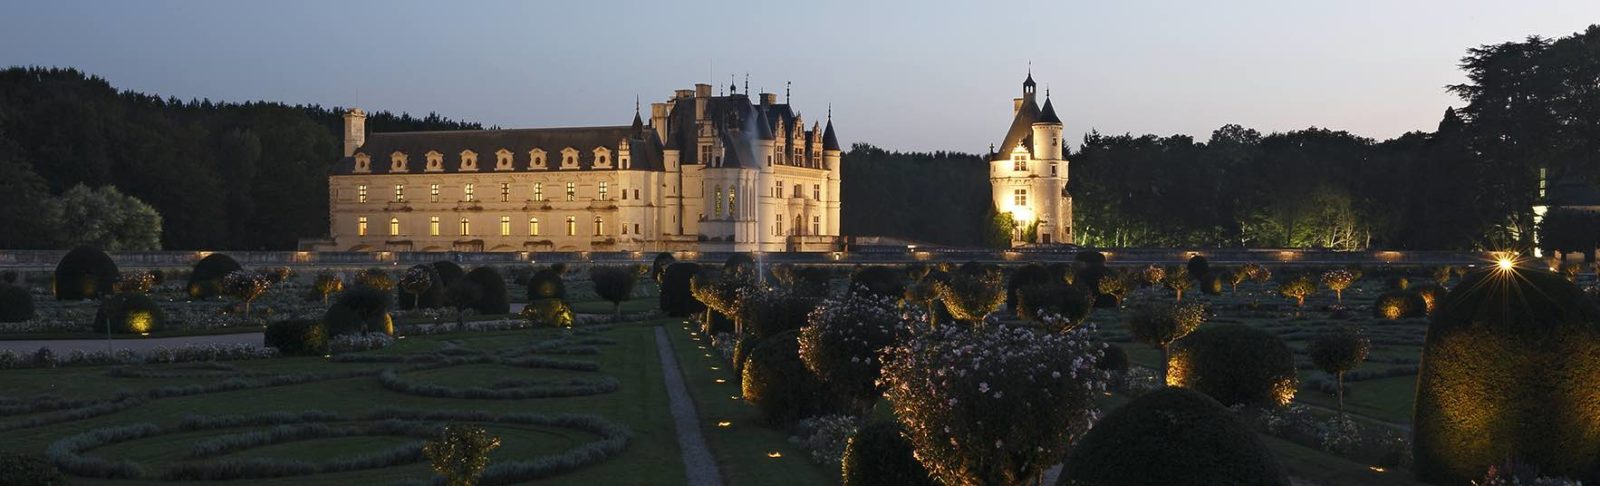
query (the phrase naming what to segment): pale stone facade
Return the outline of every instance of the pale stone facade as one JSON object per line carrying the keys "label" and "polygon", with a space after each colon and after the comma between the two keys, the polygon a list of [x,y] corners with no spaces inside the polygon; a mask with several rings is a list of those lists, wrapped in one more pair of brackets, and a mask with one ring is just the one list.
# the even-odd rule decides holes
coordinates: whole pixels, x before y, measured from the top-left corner
{"label": "pale stone facade", "polygon": [[648,123],[636,112],[632,126],[389,133],[366,133],[365,114],[356,108],[345,115],[345,154],[330,177],[330,238],[312,249],[347,251],[826,251],[836,249],[839,233],[840,147],[831,125],[806,127],[803,117],[768,93],[755,100],[731,87],[727,96],[711,96],[711,86],[701,84],[690,90],[679,90],[666,102],[651,104]]}
{"label": "pale stone facade", "polygon": [[1073,244],[1072,217],[1072,200],[1067,188],[1069,163],[1064,154],[1063,126],[1047,94],[1043,109],[1035,101],[1036,85],[1030,73],[1023,85],[1023,96],[1013,100],[1014,119],[998,151],[992,148],[989,156],[993,203],[1000,214],[1009,213],[1018,224],[1012,236],[1014,245],[1024,243],[1031,227],[1034,231],[1034,243]]}

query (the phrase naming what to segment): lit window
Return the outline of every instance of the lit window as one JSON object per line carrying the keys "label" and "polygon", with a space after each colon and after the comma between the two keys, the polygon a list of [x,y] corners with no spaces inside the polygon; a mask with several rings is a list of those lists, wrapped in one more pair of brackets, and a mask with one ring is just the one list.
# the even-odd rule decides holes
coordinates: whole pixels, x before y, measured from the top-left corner
{"label": "lit window", "polygon": [[735,216],[737,207],[736,205],[737,201],[736,194],[737,187],[730,187],[728,193],[728,214],[730,217]]}
{"label": "lit window", "polygon": [[467,183],[464,187],[464,201],[474,201],[475,195],[475,185],[472,183]]}
{"label": "lit window", "polygon": [[598,198],[602,200],[607,199],[608,195],[608,182],[598,182]]}
{"label": "lit window", "polygon": [[468,218],[464,217],[459,220],[459,232],[461,236],[465,236],[470,235],[470,222]]}
{"label": "lit window", "polygon": [[430,236],[440,236],[440,217],[430,217]]}
{"label": "lit window", "polygon": [[820,216],[813,216],[812,221],[812,234],[816,235],[817,234],[821,234],[820,227]]}
{"label": "lit window", "polygon": [[396,218],[391,218],[391,221],[389,223],[389,236],[396,236],[400,234],[400,221]]}
{"label": "lit window", "polygon": [[820,201],[821,197],[820,184],[813,184],[813,199]]}
{"label": "lit window", "polygon": [[597,215],[594,219],[595,226],[594,231],[595,236],[599,236],[603,234],[603,218]]}
{"label": "lit window", "polygon": [[1017,155],[1014,159],[1014,171],[1022,172],[1028,170],[1027,163],[1023,155]]}
{"label": "lit window", "polygon": [[575,201],[575,187],[576,187],[574,182],[566,182],[566,201]]}
{"label": "lit window", "polygon": [[363,184],[357,186],[358,203],[366,203],[368,194],[367,189],[367,185]]}
{"label": "lit window", "polygon": [[502,216],[500,219],[500,236],[510,236],[511,232],[511,221],[510,217],[506,216]]}
{"label": "lit window", "polygon": [[368,220],[366,217],[359,217],[357,222],[358,226],[357,230],[358,236],[367,236]]}
{"label": "lit window", "polygon": [[440,193],[440,185],[436,183],[430,185],[430,202],[438,202]]}
{"label": "lit window", "polygon": [[1014,206],[1027,206],[1027,193],[1026,189],[1016,189],[1014,192]]}
{"label": "lit window", "polygon": [[394,200],[400,202],[405,201],[404,188],[404,184],[395,184],[395,196]]}
{"label": "lit window", "polygon": [[568,236],[575,236],[576,232],[576,218],[572,216],[566,217],[567,232]]}
{"label": "lit window", "polygon": [[538,218],[529,218],[529,236],[539,236],[539,222]]}
{"label": "lit window", "polygon": [[510,183],[500,183],[500,189],[501,201],[504,202],[509,201],[510,193]]}
{"label": "lit window", "polygon": [[777,181],[774,193],[775,198],[783,198],[783,189],[784,183],[781,181]]}
{"label": "lit window", "polygon": [[722,192],[720,186],[716,188],[714,196],[714,216],[720,218],[722,215]]}
{"label": "lit window", "polygon": [[542,182],[537,182],[534,184],[534,188],[533,199],[536,201],[544,201],[542,190]]}

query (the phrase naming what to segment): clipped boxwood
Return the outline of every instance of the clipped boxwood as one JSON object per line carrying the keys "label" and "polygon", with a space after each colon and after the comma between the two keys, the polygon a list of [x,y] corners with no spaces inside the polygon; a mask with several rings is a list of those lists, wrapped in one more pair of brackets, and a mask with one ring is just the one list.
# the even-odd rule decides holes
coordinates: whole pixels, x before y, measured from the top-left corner
{"label": "clipped boxwood", "polygon": [[415,271],[427,272],[431,283],[426,289],[418,293],[414,294],[403,285],[396,285],[396,302],[400,310],[408,310],[416,308],[427,309],[433,309],[445,307],[446,303],[445,293],[446,283],[433,265],[425,265],[419,264],[408,269],[407,273]]}
{"label": "clipped boxwood", "polygon": [[571,328],[574,323],[574,314],[570,307],[564,300],[556,298],[548,298],[531,301],[525,306],[521,315],[534,327],[557,328]]}
{"label": "clipped boxwood", "polygon": [[821,299],[780,289],[773,289],[745,296],[743,304],[739,306],[739,315],[737,320],[743,327],[743,333],[759,339],[802,328],[807,324],[807,317],[821,303]]}
{"label": "clipped boxwood", "polygon": [[91,247],[81,246],[68,252],[57,265],[54,276],[53,289],[57,300],[74,300],[97,299],[114,293],[114,285],[121,275],[117,266],[107,253]]}
{"label": "clipped boxwood", "polygon": [[1168,383],[1201,392],[1228,406],[1241,404],[1268,407],[1284,406],[1292,399],[1298,384],[1293,353],[1281,339],[1267,331],[1240,324],[1223,324],[1202,327],[1174,344],[1169,360]]}
{"label": "clipped boxwood", "polygon": [[1203,283],[1207,281],[1211,276],[1208,258],[1201,255],[1194,255],[1187,261],[1186,268],[1191,277]]}
{"label": "clipped boxwood", "polygon": [[324,314],[322,321],[330,337],[339,335],[377,332],[393,335],[393,323],[388,311],[391,307],[390,296],[387,292],[372,288],[358,285],[342,292]]}
{"label": "clipped boxwood", "polygon": [[804,418],[823,414],[833,410],[831,397],[825,392],[823,386],[805,366],[799,355],[798,331],[789,331],[760,340],[753,348],[745,360],[742,375],[742,394],[744,399],[757,406],[766,424],[778,428],[786,427]]}
{"label": "clipped boxwood", "polygon": [[187,291],[191,298],[204,299],[220,296],[225,293],[222,282],[225,277],[233,272],[241,270],[241,265],[228,255],[221,253],[213,253],[198,261],[194,266],[186,286]]}
{"label": "clipped boxwood", "polygon": [[6,323],[27,321],[35,316],[35,310],[31,295],[27,289],[12,285],[0,284],[0,322]]}
{"label": "clipped boxwood", "polygon": [[1513,459],[1537,468],[1541,476],[1568,477],[1588,482],[1600,479],[1600,433],[1600,359],[1600,309],[1560,274],[1518,267],[1515,271],[1481,270],[1469,274],[1441,301],[1427,330],[1419,372],[1414,417],[1414,470],[1420,479],[1438,484],[1461,484],[1480,477],[1487,468]]}
{"label": "clipped boxwood", "polygon": [[662,282],[662,273],[671,265],[676,263],[676,259],[671,253],[665,252],[661,252],[653,260],[650,270],[650,278],[658,283]]}
{"label": "clipped boxwood", "polygon": [[562,299],[566,298],[562,270],[552,267],[539,270],[531,275],[527,283],[527,297],[529,301],[544,299]]}
{"label": "clipped boxwood", "polygon": [[1246,485],[1290,485],[1288,475],[1259,436],[1214,399],[1196,392],[1179,388],[1165,388],[1139,397],[1112,411],[1095,425],[1072,450],[1064,464],[1058,485],[1166,485],[1189,484]]}
{"label": "clipped boxwood", "polygon": [[492,267],[482,266],[473,269],[464,276],[462,280],[471,282],[479,286],[481,293],[480,298],[476,300],[472,308],[482,315],[501,315],[510,313],[509,297],[506,282],[499,272]]}
{"label": "clipped boxwood", "polygon": [[679,262],[668,265],[663,271],[659,280],[660,284],[658,299],[660,309],[670,317],[685,317],[705,310],[705,306],[692,296],[691,283],[694,276],[700,272],[701,268],[697,263]]}
{"label": "clipped boxwood", "polygon": [[277,348],[283,355],[302,356],[324,355],[328,347],[328,332],[323,323],[315,320],[307,320],[301,319],[273,322],[268,325],[264,333],[264,346]]}
{"label": "clipped boxwood", "polygon": [[914,486],[934,486],[938,484],[929,475],[925,468],[914,456],[912,446],[902,435],[902,427],[897,421],[880,419],[870,421],[860,427],[848,440],[841,462],[842,486],[866,486],[889,485]]}
{"label": "clipped boxwood", "polygon": [[453,262],[440,260],[442,261],[436,261],[430,264],[438,275],[444,287],[448,287],[465,276],[465,272],[460,266]]}
{"label": "clipped boxwood", "polygon": [[145,294],[127,293],[108,297],[102,301],[96,313],[94,327],[97,332],[108,332],[118,334],[137,334],[153,332],[161,329],[164,324],[165,314],[156,302]]}
{"label": "clipped boxwood", "polygon": [[1050,271],[1041,265],[1035,263],[1023,266],[1012,272],[1006,282],[1006,308],[1013,312],[1019,312],[1018,303],[1018,292],[1024,288],[1054,283],[1051,278]]}

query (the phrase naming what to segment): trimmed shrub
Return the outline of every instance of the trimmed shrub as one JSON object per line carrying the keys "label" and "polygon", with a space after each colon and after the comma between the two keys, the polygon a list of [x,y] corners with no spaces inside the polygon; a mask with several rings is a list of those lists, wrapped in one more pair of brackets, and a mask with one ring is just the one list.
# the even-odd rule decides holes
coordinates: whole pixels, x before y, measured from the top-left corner
{"label": "trimmed shrub", "polygon": [[789,331],[762,339],[751,350],[745,361],[742,373],[742,397],[757,406],[765,423],[771,427],[784,428],[803,418],[831,412],[836,408],[831,397],[816,378],[806,367],[799,354],[798,331]]}
{"label": "trimmed shrub", "polygon": [[[1050,283],[1029,286],[1018,290],[1018,316],[1031,321],[1050,324],[1053,331],[1065,331],[1075,327],[1085,321],[1093,309],[1093,296],[1088,290],[1060,283]],[[1047,315],[1062,318],[1046,320]]]}
{"label": "trimmed shrub", "polygon": [[1290,485],[1288,475],[1259,436],[1216,401],[1202,394],[1179,388],[1165,388],[1136,398],[1105,416],[1078,443],[1067,459],[1057,485],[1123,485],[1214,484]]}
{"label": "trimmed shrub", "polygon": [[1487,468],[1510,459],[1529,463],[1546,476],[1565,476],[1589,482],[1599,479],[1600,421],[1594,411],[1600,408],[1600,310],[1561,274],[1524,268],[1507,271],[1492,268],[1469,273],[1441,302],[1427,330],[1417,384],[1417,397],[1414,412],[1414,470],[1424,482],[1462,484],[1479,477]]}
{"label": "trimmed shrub", "polygon": [[843,486],[867,486],[888,485],[911,486],[937,486],[926,470],[915,458],[910,444],[902,435],[902,427],[897,421],[880,419],[867,422],[850,437],[844,451],[841,468]]}
{"label": "trimmed shrub", "polygon": [[226,295],[226,290],[223,286],[223,281],[227,275],[242,269],[241,265],[228,255],[221,253],[213,253],[198,261],[194,266],[186,286],[189,297],[197,299],[206,299]]}
{"label": "trimmed shrub", "polygon": [[1134,308],[1125,318],[1124,322],[1133,340],[1150,346],[1160,352],[1162,364],[1160,382],[1168,383],[1167,371],[1171,345],[1193,332],[1204,322],[1205,314],[1202,306],[1195,304],[1182,304],[1159,302],[1151,302]]}
{"label": "trimmed shrub", "polygon": [[728,256],[723,265],[722,272],[730,274],[743,275],[752,279],[756,273],[756,265],[754,260],[750,254],[746,253],[733,253]]}
{"label": "trimmed shrub", "polygon": [[1217,296],[1221,295],[1224,286],[1222,277],[1218,276],[1212,276],[1202,282],[1201,289],[1202,293],[1208,295]]}
{"label": "trimmed shrub", "polygon": [[987,316],[1004,304],[1005,292],[1000,271],[997,267],[977,265],[969,262],[960,270],[951,274],[948,279],[936,282],[934,287],[939,298],[954,319],[975,326],[980,325]]}
{"label": "trimmed shrub", "polygon": [[96,299],[112,294],[120,275],[117,265],[105,252],[86,246],[80,246],[67,253],[58,264],[55,270],[53,289],[57,300],[73,300]]}
{"label": "trimmed shrub", "polygon": [[839,396],[849,399],[856,412],[866,414],[882,394],[877,382],[881,372],[880,351],[893,344],[900,321],[899,312],[892,301],[858,294],[848,294],[844,299],[823,301],[807,318],[807,324],[801,329],[799,353],[806,367]]}
{"label": "trimmed shrub", "polygon": [[621,320],[621,304],[630,299],[641,275],[647,270],[639,265],[617,265],[615,266],[595,266],[590,269],[590,279],[593,283],[595,293],[604,300],[613,303],[614,319]]}
{"label": "trimmed shrub", "polygon": [[35,455],[10,452],[0,452],[0,484],[16,486],[39,486],[62,485],[70,484],[69,478],[46,459]]}
{"label": "trimmed shrub", "polygon": [[393,276],[387,271],[381,268],[371,268],[357,272],[353,278],[355,285],[373,288],[386,293],[396,287],[396,282]]}
{"label": "trimmed shrub", "polygon": [[346,334],[356,334],[373,332],[393,335],[393,323],[388,311],[391,307],[390,294],[381,290],[358,285],[340,293],[323,317],[323,323],[330,337]]}
{"label": "trimmed shrub", "polygon": [[446,484],[470,486],[476,483],[489,462],[489,453],[500,446],[500,439],[490,434],[482,427],[463,424],[451,424],[445,426],[438,437],[428,442],[423,449],[424,455],[429,458],[435,473],[446,478]]}
{"label": "trimmed shrub", "polygon": [[862,292],[881,297],[899,299],[903,297],[905,290],[905,286],[900,273],[888,267],[875,265],[865,267],[852,274],[849,281],[847,292]]}
{"label": "trimmed shrub", "polygon": [[832,275],[827,268],[812,266],[801,266],[787,263],[776,266],[772,272],[782,286],[798,294],[819,297],[827,297],[830,292],[830,283]]}
{"label": "trimmed shrub", "polygon": [[1077,252],[1074,256],[1074,261],[1081,263],[1086,267],[1097,266],[1104,267],[1107,258],[1101,253],[1097,251],[1087,250]]}
{"label": "trimmed shrub", "polygon": [[1187,261],[1186,268],[1190,276],[1202,282],[1206,281],[1211,277],[1209,263],[1206,257],[1199,255],[1194,255]]}
{"label": "trimmed shrub", "polygon": [[1006,281],[1006,289],[1005,304],[1007,309],[1020,314],[1018,294],[1022,288],[1052,283],[1049,270],[1038,264],[1029,264],[1015,270]]}
{"label": "trimmed shrub", "polygon": [[448,287],[465,276],[465,270],[455,263],[448,261],[440,260],[442,261],[436,261],[430,264],[438,275],[443,286]]}
{"label": "trimmed shrub", "polygon": [[738,320],[744,333],[757,339],[761,339],[789,331],[798,330],[806,325],[808,316],[821,302],[821,298],[799,295],[783,289],[772,289],[764,291],[754,292],[744,296],[742,304],[738,306]]}
{"label": "trimmed shrub", "polygon": [[676,259],[671,253],[665,252],[661,252],[654,259],[650,268],[650,278],[659,284],[662,282],[662,275],[669,266],[676,263]]}
{"label": "trimmed shrub", "polygon": [[660,309],[670,317],[685,317],[703,311],[706,307],[693,297],[690,287],[691,280],[701,269],[698,264],[685,262],[671,263],[664,269],[660,278],[660,285],[658,299]]}
{"label": "trimmed shrub", "polygon": [[165,314],[156,302],[144,294],[129,293],[114,295],[103,299],[96,313],[94,327],[97,332],[107,332],[119,334],[135,334],[153,332],[159,330],[164,326]]}
{"label": "trimmed shrub", "polygon": [[1111,274],[1106,267],[1097,265],[1090,265],[1077,270],[1074,279],[1074,285],[1095,291],[1095,308],[1116,308],[1119,304],[1118,298],[1102,290],[1101,282],[1106,279],[1116,279],[1116,275]]}
{"label": "trimmed shrub", "polygon": [[328,346],[328,332],[323,323],[315,320],[298,319],[273,322],[266,327],[264,334],[264,346],[276,348],[284,355],[303,356],[311,356],[327,354]]}
{"label": "trimmed shrub", "polygon": [[0,322],[10,323],[27,321],[35,316],[35,310],[31,295],[27,289],[12,285],[0,284]]}
{"label": "trimmed shrub", "polygon": [[527,296],[529,301],[544,299],[565,299],[565,287],[561,271],[552,267],[538,270],[528,280]]}
{"label": "trimmed shrub", "polygon": [[1417,299],[1412,299],[1413,305],[1420,300],[1423,305],[1423,316],[1427,316],[1431,315],[1448,292],[1444,287],[1433,283],[1426,283],[1410,286],[1406,291],[1416,295]]}
{"label": "trimmed shrub", "polygon": [[1245,325],[1226,324],[1205,327],[1176,342],[1170,355],[1167,383],[1203,393],[1228,406],[1241,404],[1268,407],[1284,406],[1293,398],[1298,382],[1293,353],[1281,339],[1266,331]]}
{"label": "trimmed shrub", "polygon": [[505,279],[493,267],[481,266],[470,271],[463,277],[463,281],[470,281],[479,287],[481,295],[471,308],[484,315],[498,315],[510,313],[509,297]]}
{"label": "trimmed shrub", "polygon": [[1336,377],[1336,389],[1340,414],[1343,414],[1344,375],[1358,366],[1366,359],[1370,348],[1370,341],[1358,331],[1353,329],[1343,329],[1320,336],[1311,343],[1307,351],[1315,367]]}
{"label": "trimmed shrub", "polygon": [[571,328],[574,323],[574,314],[570,307],[564,300],[555,298],[548,298],[531,301],[523,308],[522,315],[533,327]]}
{"label": "trimmed shrub", "polygon": [[1427,304],[1421,295],[1406,291],[1393,290],[1380,293],[1374,301],[1373,316],[1377,318],[1391,320],[1406,318],[1415,318],[1426,317],[1427,309]]}
{"label": "trimmed shrub", "polygon": [[445,306],[445,282],[433,265],[418,264],[412,267],[405,272],[396,287],[397,295],[396,302],[400,310],[441,308]]}

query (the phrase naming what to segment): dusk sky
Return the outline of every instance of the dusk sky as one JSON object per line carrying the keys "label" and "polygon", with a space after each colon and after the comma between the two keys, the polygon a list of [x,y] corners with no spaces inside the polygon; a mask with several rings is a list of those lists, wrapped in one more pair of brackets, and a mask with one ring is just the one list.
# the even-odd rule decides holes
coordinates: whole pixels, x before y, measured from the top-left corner
{"label": "dusk sky", "polygon": [[856,1],[777,2],[360,2],[84,1],[8,2],[0,11],[0,64],[74,67],[105,78],[119,88],[177,97],[234,101],[269,100],[441,115],[506,127],[627,124],[637,94],[647,104],[702,81],[725,87],[732,73],[740,86],[780,93],[791,80],[794,104],[811,120],[821,119],[830,102],[843,143],[869,142],[889,149],[983,151],[1003,135],[1029,61],[1041,89],[1048,85],[1075,147],[1083,132],[1189,134],[1203,140],[1218,126],[1234,122],[1266,132],[1321,126],[1384,139],[1412,130],[1432,130],[1446,106],[1462,104],[1443,87],[1464,80],[1456,64],[1469,47],[1539,36],[1564,37],[1600,21],[1600,0],[1472,0],[1293,2],[1281,1],[974,2]]}

